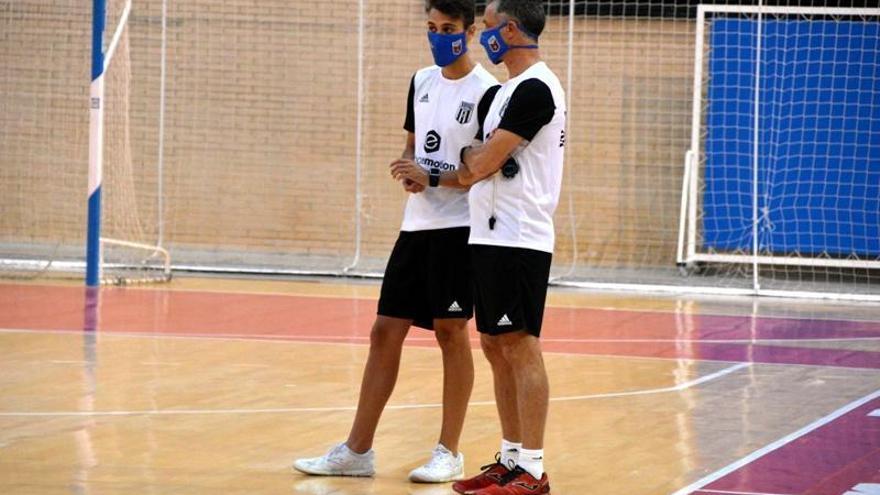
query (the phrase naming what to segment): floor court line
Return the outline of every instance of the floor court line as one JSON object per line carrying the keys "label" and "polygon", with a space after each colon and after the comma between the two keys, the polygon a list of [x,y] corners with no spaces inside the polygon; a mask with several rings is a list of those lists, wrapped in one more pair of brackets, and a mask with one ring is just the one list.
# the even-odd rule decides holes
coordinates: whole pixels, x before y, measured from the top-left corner
{"label": "floor court line", "polygon": [[[139,333],[112,331],[108,332],[104,331],[103,336],[148,339],[213,340],[223,342],[254,342],[278,344],[300,344],[342,346],[352,345],[367,346],[367,342],[362,343],[351,339],[343,341],[304,339],[295,340],[286,335],[268,335],[262,338],[254,335],[186,333],[182,334],[170,333]],[[705,357],[669,356],[654,356],[623,354],[577,352],[568,352],[553,350],[543,350],[544,355],[590,357],[597,358],[660,361],[700,362],[735,364],[747,362],[742,360]],[[0,328],[0,334],[19,333],[26,333],[60,335],[77,335],[86,332],[80,329],[22,329]],[[768,362],[749,362],[749,364],[758,364],[770,366],[800,366],[814,368],[851,370],[856,368],[831,364]]]}
{"label": "floor court line", "polygon": [[813,422],[796,431],[789,434],[761,448],[675,492],[671,495],[686,495],[698,493],[720,493],[712,489],[701,490],[706,486],[751,463],[758,459],[823,426],[873,400],[880,397],[880,388],[874,392],[852,402]]}
{"label": "floor court line", "polygon": [[[692,343],[715,344],[750,344],[815,343],[880,342],[880,336],[866,337],[795,338],[787,339],[626,339],[556,338],[542,337],[541,342],[564,343]],[[209,334],[193,332],[169,333],[158,333],[150,334],[110,331],[115,335],[138,336],[157,336],[211,338],[227,338],[251,340],[335,341],[370,341],[370,335],[335,335],[331,334],[318,336],[301,334],[233,334],[223,333]],[[37,333],[43,332],[54,333],[76,333],[84,331],[77,329],[58,329],[54,330],[40,329],[0,329],[0,333],[26,332]],[[431,337],[418,337],[408,336],[405,341],[424,342],[433,342],[437,339]],[[471,343],[476,343],[480,341],[479,337],[470,338]]]}
{"label": "floor court line", "polygon": [[[268,290],[250,290],[238,288],[176,287],[150,286],[109,287],[105,289],[133,290],[157,292],[206,293],[211,294],[229,294],[259,296],[263,295],[272,296],[364,300],[377,300],[379,283],[362,283],[356,282],[349,285],[342,284],[341,287],[355,287],[354,291],[363,290],[375,290],[376,294],[334,294],[330,292],[316,294],[301,290],[293,290],[289,292]],[[638,313],[656,313],[671,314],[680,313],[688,315],[706,315],[698,311],[693,311],[685,305],[680,310],[660,307],[648,308],[629,307],[623,308],[614,306],[591,304],[556,303],[548,301],[547,307],[562,309],[592,309],[606,311],[624,311]],[[722,300],[733,302],[753,302],[753,296],[740,296],[734,295],[720,296],[716,295],[702,296],[698,294],[681,295],[659,294],[649,294],[649,299],[668,300],[672,298],[686,296],[689,302],[714,301]],[[820,320],[838,321],[839,318],[832,316],[812,315],[808,316],[767,314],[758,316],[763,319]],[[24,284],[0,283],[0,286],[38,286],[68,289],[81,289],[80,284]],[[327,282],[319,276],[319,280],[291,281],[295,283],[322,285],[335,285],[339,279],[332,277]],[[851,303],[860,307],[880,307],[880,303],[867,301]],[[876,319],[855,317],[846,319],[853,322],[876,322]],[[581,291],[558,286],[561,296]],[[720,313],[710,313],[710,316],[742,316],[738,313],[734,314]],[[610,297],[608,293],[600,291],[596,293],[588,291],[588,294]],[[785,301],[803,305],[808,303],[802,300],[790,299]],[[615,296],[631,297],[632,293],[611,293]],[[376,273],[375,281],[381,280],[381,274]],[[229,280],[220,276],[217,280]]]}
{"label": "floor court line", "polygon": [[[83,417],[99,416],[182,415],[241,414],[266,414],[308,412],[336,412],[355,411],[357,406],[342,406],[336,407],[269,408],[257,409],[218,409],[176,410],[107,411],[66,411],[44,412],[0,412],[0,417],[62,417],[66,416]],[[550,402],[563,402],[647,395],[682,391],[720,378],[744,368],[750,366],[750,363],[741,363],[698,378],[673,386],[668,387],[620,392],[574,396],[554,397],[550,398]],[[387,405],[385,410],[401,410],[439,408],[443,405],[439,403],[413,404]],[[468,406],[495,406],[495,401],[471,401]]]}
{"label": "floor court line", "polygon": [[795,494],[767,493],[763,492],[750,492],[736,491],[714,490],[696,490],[695,494],[701,494],[715,495],[719,494],[726,495],[797,495]]}

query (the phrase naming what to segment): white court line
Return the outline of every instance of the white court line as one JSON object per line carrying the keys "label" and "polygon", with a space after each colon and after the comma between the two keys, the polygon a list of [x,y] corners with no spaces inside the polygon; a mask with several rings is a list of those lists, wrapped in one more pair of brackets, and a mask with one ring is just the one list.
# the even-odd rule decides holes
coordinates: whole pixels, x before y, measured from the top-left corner
{"label": "white court line", "polygon": [[[364,339],[365,343],[345,341],[313,340],[296,340],[278,335],[269,335],[265,338],[235,334],[175,333],[139,333],[119,331],[105,331],[96,332],[103,338],[113,338],[117,337],[147,339],[211,340],[222,342],[237,342],[277,344],[281,345],[302,344],[336,346],[347,346],[351,345],[368,346],[368,341]],[[589,357],[603,359],[620,359],[650,361],[703,362],[728,363],[739,363],[743,361],[718,359],[672,356],[648,356],[578,352],[550,351],[544,350],[543,354],[548,355],[578,357]],[[24,333],[77,336],[85,332],[80,329],[20,329],[0,328],[0,334],[15,333]],[[858,368],[826,364],[760,362],[755,364],[778,367],[797,366],[814,368],[852,370],[859,369],[863,370],[869,368]],[[427,347],[409,347],[413,349],[431,349]],[[345,338],[351,340],[350,336]]]}
{"label": "white court line", "polygon": [[[293,291],[289,292],[265,290],[193,288],[183,287],[163,287],[142,285],[126,287],[126,290],[143,290],[173,292],[200,292],[225,295],[243,295],[341,299],[361,301],[377,301],[378,293],[374,295],[338,294],[318,294]],[[546,307],[557,309],[578,309],[638,313],[677,314],[678,310],[671,308],[618,307],[611,305],[564,303],[548,303]],[[808,320],[825,321],[876,322],[877,320],[866,317],[845,319],[841,317],[818,315],[786,315],[768,314],[756,316],[762,319]],[[731,295],[711,295],[689,294],[685,297],[689,302],[746,301],[750,301],[753,296]],[[592,295],[616,297],[621,294],[616,291],[586,290],[560,286],[555,286],[561,295],[586,293]],[[717,310],[711,313],[703,313],[699,311],[683,310],[681,314],[714,317],[751,317],[732,311]],[[382,275],[377,273],[375,282],[367,280],[362,284],[355,283],[350,285],[343,282],[341,286],[373,287],[378,288],[378,280]],[[848,305],[859,308],[870,307],[877,307],[879,303],[868,301],[847,301]],[[648,298],[671,302],[676,296],[653,294]],[[811,300],[797,299],[787,299],[786,303],[810,305]],[[318,283],[322,286],[324,277],[319,277]],[[296,283],[314,283],[310,279],[306,281]],[[331,280],[327,284],[335,286],[335,281]],[[829,300],[819,301],[828,305]]]}
{"label": "white court line", "polygon": [[[542,337],[541,341],[547,343],[689,343],[734,344],[792,343],[851,342],[868,342],[875,341],[880,342],[880,335],[870,337],[811,338],[797,339],[630,339],[550,338]],[[370,335],[315,335],[293,334],[243,334],[182,332],[173,334],[120,332],[110,330],[110,334],[132,336],[144,335],[148,336],[173,337],[226,338],[257,341],[271,340],[276,341],[290,340],[297,341],[369,341]],[[0,333],[16,333],[20,332],[35,333],[47,332],[52,333],[79,333],[83,330],[39,330],[17,329],[0,329]],[[435,337],[410,337],[405,341],[428,342],[435,342]],[[479,342],[480,338],[471,338],[470,342]]]}
{"label": "white court line", "polygon": [[761,492],[748,492],[736,491],[714,490],[698,490],[696,493],[724,494],[729,495],[796,495],[794,494],[769,493]]}
{"label": "white court line", "polygon": [[[0,412],[0,417],[19,417],[98,416],[176,415],[240,414],[261,414],[311,412],[333,412],[356,411],[356,406],[336,407],[269,408],[259,409],[226,409],[174,410],[110,411],[68,411],[46,412]],[[573,401],[622,397],[655,394],[682,391],[719,378],[748,366],[751,363],[741,363],[675,386],[623,392],[549,398],[550,402]],[[391,405],[386,406],[384,410],[405,410],[435,408],[443,407],[439,402],[432,404],[413,404]],[[468,406],[495,406],[495,401],[471,401]]]}
{"label": "white court line", "polygon": [[655,394],[658,393],[682,391],[687,389],[713,380],[747,367],[752,363],[741,363],[736,365],[729,367],[691,381],[682,383],[674,386],[662,388],[603,394],[596,396],[589,395],[552,398],[549,401],[554,402],[581,400],[601,397],[602,398],[620,397]]}
{"label": "white court line", "polygon": [[880,388],[874,392],[844,406],[796,431],[765,446],[713,473],[673,493],[672,495],[685,495],[696,493],[707,485],[751,463],[769,453],[831,422],[849,412],[875,399],[880,397]]}

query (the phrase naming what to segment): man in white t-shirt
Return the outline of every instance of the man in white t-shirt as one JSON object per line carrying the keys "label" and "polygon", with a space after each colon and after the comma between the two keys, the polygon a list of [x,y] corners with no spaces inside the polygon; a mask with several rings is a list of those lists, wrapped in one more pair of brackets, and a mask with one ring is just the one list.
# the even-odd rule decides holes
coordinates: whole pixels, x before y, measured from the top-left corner
{"label": "man in white t-shirt", "polygon": [[470,270],[468,188],[459,183],[456,174],[461,148],[472,143],[478,131],[477,106],[487,89],[497,85],[497,81],[468,55],[468,44],[474,37],[475,0],[428,0],[426,4],[428,37],[436,65],[417,71],[410,84],[404,128],[408,132],[403,156],[390,164],[391,175],[410,191],[399,236],[389,260],[383,281],[376,319],[371,334],[370,353],[364,372],[357,412],[347,441],[334,447],[322,457],[296,460],[294,469],[314,475],[372,476],[375,472],[372,445],[379,419],[396,383],[403,341],[412,325],[433,331],[442,351],[443,363],[443,417],[439,441],[429,462],[411,472],[409,478],[417,482],[446,482],[463,479],[463,456],[457,448],[473,383],[474,370],[466,321],[473,315],[473,288]]}
{"label": "man in white t-shirt", "polygon": [[565,139],[566,109],[565,94],[557,77],[542,60],[537,43],[546,21],[541,0],[493,0],[486,9],[481,41],[492,63],[504,63],[511,78],[492,94],[488,92],[479,106],[483,144],[463,149],[457,174],[463,185],[470,185],[469,200],[471,223],[470,241],[474,275],[476,319],[483,350],[492,367],[497,404],[503,434],[500,457],[476,477],[453,484],[458,493],[489,495],[525,495],[550,493],[550,484],[543,465],[543,443],[549,397],[548,382],[539,342],[555,238],[553,219],[561,188]]}

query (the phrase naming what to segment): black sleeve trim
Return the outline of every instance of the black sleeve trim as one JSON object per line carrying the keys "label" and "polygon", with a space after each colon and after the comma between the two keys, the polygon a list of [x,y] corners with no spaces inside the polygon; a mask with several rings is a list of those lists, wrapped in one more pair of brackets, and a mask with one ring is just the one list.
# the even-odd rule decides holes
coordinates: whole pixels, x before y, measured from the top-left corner
{"label": "black sleeve trim", "polygon": [[476,134],[475,139],[483,141],[483,133],[484,123],[496,94],[501,87],[499,84],[491,87],[485,92],[480,101],[477,108],[478,114],[478,130]]}
{"label": "black sleeve trim", "polygon": [[408,93],[406,116],[403,128],[409,132],[414,133],[415,131],[415,126],[414,122],[415,118],[414,113],[414,102],[415,90],[414,86],[415,74],[411,80]]}
{"label": "black sleeve trim", "polygon": [[550,88],[541,80],[532,78],[520,83],[514,91],[511,97],[501,121],[498,127],[516,134],[526,140],[531,141],[542,128],[552,120],[556,108]]}

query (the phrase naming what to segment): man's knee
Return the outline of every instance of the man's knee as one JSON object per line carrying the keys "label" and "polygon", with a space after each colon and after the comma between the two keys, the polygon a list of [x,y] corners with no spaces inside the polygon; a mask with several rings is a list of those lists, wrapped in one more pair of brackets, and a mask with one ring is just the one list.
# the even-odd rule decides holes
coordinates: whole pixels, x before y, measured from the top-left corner
{"label": "man's knee", "polygon": [[490,362],[497,362],[504,361],[505,359],[504,345],[499,336],[494,336],[486,334],[481,334],[481,347],[485,355]]}
{"label": "man's knee", "polygon": [[503,334],[495,337],[497,346],[502,354],[505,360],[512,363],[526,363],[536,358],[540,358],[541,354],[539,340],[535,337],[524,331],[519,331]]}
{"label": "man's knee", "polygon": [[372,347],[386,347],[390,345],[402,345],[411,324],[409,321],[391,317],[379,316],[374,323],[370,335],[370,342]]}
{"label": "man's knee", "polygon": [[469,346],[469,337],[467,327],[467,320],[459,319],[436,319],[434,322],[434,331],[436,339],[441,348],[453,348],[465,345]]}

